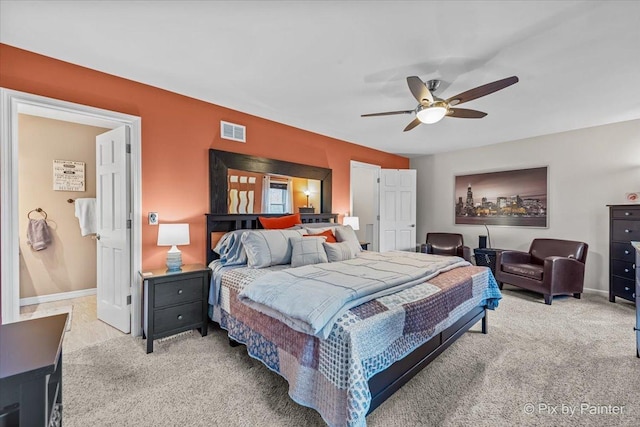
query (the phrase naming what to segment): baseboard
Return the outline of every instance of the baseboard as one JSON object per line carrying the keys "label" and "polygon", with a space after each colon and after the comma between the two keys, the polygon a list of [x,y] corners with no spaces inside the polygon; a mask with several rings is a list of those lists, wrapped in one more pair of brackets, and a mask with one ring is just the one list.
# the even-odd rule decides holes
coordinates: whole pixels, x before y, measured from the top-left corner
{"label": "baseboard", "polygon": [[600,294],[608,297],[609,295],[609,291],[607,290],[598,289],[588,288],[584,287],[586,288],[583,288],[583,292],[587,293],[591,293]]}
{"label": "baseboard", "polygon": [[88,288],[90,289],[85,289],[60,293],[24,298],[20,298],[20,306],[24,306],[68,299],[94,295],[97,293],[97,288]]}

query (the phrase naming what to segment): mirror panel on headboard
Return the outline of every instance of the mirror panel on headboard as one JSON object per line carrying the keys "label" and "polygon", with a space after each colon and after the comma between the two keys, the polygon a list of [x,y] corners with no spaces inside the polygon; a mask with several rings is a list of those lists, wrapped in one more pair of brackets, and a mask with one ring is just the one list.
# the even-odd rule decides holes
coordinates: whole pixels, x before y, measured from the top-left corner
{"label": "mirror panel on headboard", "polygon": [[263,174],[275,174],[316,180],[320,181],[320,213],[331,213],[331,169],[294,163],[242,154],[210,149],[209,154],[210,190],[210,213],[229,213],[228,198],[229,187],[228,178],[228,170],[232,169]]}

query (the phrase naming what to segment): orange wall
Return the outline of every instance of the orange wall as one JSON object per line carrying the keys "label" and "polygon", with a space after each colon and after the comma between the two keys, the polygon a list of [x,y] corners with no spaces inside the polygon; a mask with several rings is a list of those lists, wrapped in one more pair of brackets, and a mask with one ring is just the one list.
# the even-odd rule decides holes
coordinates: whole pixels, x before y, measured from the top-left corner
{"label": "orange wall", "polygon": [[[157,227],[147,225],[146,216],[148,211],[157,211],[161,222],[186,222],[190,224],[191,244],[182,248],[184,263],[205,262],[205,214],[208,210],[208,149],[212,148],[328,168],[333,170],[333,211],[342,215],[349,210],[349,185],[350,159],[380,165],[385,168],[409,168],[409,159],[382,152],[264,119],[157,88],[40,55],[0,43],[0,86],[11,89],[142,117],[142,211],[143,217],[142,240],[143,268],[161,267],[164,263],[166,248],[156,247]],[[247,143],[243,144],[220,139],[220,119],[247,126]]]}

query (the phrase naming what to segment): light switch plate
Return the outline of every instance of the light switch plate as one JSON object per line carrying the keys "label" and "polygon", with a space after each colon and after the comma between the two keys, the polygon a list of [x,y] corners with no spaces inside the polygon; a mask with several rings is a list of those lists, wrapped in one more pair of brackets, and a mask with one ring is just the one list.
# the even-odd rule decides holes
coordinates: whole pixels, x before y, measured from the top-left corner
{"label": "light switch plate", "polygon": [[158,213],[156,212],[149,212],[148,215],[148,221],[149,225],[158,225],[159,220]]}

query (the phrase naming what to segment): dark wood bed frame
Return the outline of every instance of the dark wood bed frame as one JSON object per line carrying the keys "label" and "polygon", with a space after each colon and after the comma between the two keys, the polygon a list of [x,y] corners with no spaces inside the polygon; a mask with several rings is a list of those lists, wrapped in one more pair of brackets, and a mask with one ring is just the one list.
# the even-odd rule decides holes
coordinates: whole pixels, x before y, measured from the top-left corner
{"label": "dark wood bed frame", "polygon": [[[471,310],[455,323],[423,344],[408,355],[372,377],[368,382],[372,398],[369,414],[425,367],[469,329],[479,321],[482,321],[482,333],[486,334],[488,330],[486,308],[478,306]],[[227,168],[231,168],[266,173],[280,173],[292,176],[320,179],[322,188],[322,212],[331,212],[331,170],[315,167],[214,150],[210,150],[210,203],[212,212],[227,212]],[[256,229],[261,228],[258,216],[274,217],[283,216],[279,214],[245,214],[211,213],[206,215],[207,221],[207,246],[206,253],[207,265],[218,257],[212,249],[212,233],[231,231],[241,229]],[[302,223],[319,222],[337,222],[338,215],[334,213],[320,213],[318,214],[301,214]]]}

